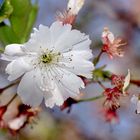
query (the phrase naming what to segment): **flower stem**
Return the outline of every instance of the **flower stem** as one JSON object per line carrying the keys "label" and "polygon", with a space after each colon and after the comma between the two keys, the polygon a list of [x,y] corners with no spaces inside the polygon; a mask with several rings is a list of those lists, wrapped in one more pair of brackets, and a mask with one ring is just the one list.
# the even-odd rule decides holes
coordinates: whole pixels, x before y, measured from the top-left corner
{"label": "flower stem", "polygon": [[106,88],[102,83],[101,81],[97,81],[97,82],[105,91]]}
{"label": "flower stem", "polygon": [[94,58],[93,63],[95,66],[97,65],[100,59],[100,58],[103,53],[103,51],[101,50],[97,57]]}
{"label": "flower stem", "polygon": [[97,96],[90,98],[78,100],[78,102],[85,102],[94,101],[103,97],[103,95],[98,95],[100,96]]}

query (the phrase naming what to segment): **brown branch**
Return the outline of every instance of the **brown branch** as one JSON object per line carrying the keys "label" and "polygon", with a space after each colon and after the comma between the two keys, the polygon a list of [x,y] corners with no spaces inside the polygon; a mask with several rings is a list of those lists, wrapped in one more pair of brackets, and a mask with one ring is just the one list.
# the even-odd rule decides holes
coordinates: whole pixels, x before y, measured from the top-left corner
{"label": "brown branch", "polygon": [[130,80],[130,83],[138,86],[139,88],[140,86],[140,80]]}

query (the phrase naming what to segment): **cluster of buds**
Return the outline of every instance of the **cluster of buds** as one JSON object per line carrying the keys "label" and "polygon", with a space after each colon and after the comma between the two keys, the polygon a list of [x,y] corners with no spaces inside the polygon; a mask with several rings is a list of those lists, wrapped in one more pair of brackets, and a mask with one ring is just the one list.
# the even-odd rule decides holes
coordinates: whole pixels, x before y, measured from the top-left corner
{"label": "cluster of buds", "polygon": [[124,53],[121,47],[122,46],[126,45],[127,44],[123,42],[121,38],[115,38],[113,33],[109,31],[110,30],[106,27],[105,29],[104,27],[104,30],[102,34],[102,42],[103,44],[102,51],[107,53],[111,59],[114,59],[112,58],[116,56],[120,57],[123,57]]}
{"label": "cluster of buds", "polygon": [[[105,89],[105,91],[103,93],[105,97],[104,106],[105,110],[104,108],[105,116],[107,121],[112,122],[113,119],[113,121],[114,123],[114,120],[118,120],[117,117],[116,112],[117,110],[120,106],[120,99],[122,96],[126,96],[127,94],[126,90],[129,85],[130,81],[130,72],[128,69],[128,73],[126,77],[125,76],[115,75],[113,74],[111,77],[111,81],[113,86],[114,86],[113,88],[109,88]],[[109,120],[108,118],[109,116]],[[112,119],[111,118],[112,116]]]}
{"label": "cluster of buds", "polygon": [[67,7],[67,10],[62,13],[60,11],[57,15],[57,20],[62,22],[64,24],[73,24],[75,21],[76,17],[78,14],[80,10],[84,4],[84,0],[69,0]]}

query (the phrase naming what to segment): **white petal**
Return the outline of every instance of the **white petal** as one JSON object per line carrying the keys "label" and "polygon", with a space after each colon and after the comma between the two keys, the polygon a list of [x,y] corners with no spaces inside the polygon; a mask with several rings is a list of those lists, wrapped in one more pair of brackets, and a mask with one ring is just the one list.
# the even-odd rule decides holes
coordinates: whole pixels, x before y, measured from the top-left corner
{"label": "white petal", "polygon": [[91,43],[91,41],[88,36],[83,33],[82,33],[77,30],[73,30],[71,31],[72,26],[68,24],[63,25],[63,23],[56,21],[58,22],[54,22],[51,26],[50,28],[51,34],[51,35],[54,45],[56,49],[56,50],[60,51],[64,49],[65,50],[71,49],[71,48],[75,50],[88,50]]}
{"label": "white petal", "polygon": [[55,87],[52,93],[52,97],[46,97],[45,100],[45,104],[46,106],[51,108],[55,106],[54,105],[60,106],[64,103],[64,99],[62,93],[61,92],[59,88],[58,90],[58,87],[55,83]]}
{"label": "white petal", "polygon": [[52,45],[52,41],[50,29],[46,26],[42,25],[39,25],[39,30],[37,34],[35,36],[37,37],[35,38],[34,39],[39,41],[44,48],[48,48],[52,47],[50,48],[54,47]]}
{"label": "white petal", "polygon": [[131,99],[131,101],[133,104],[137,104],[138,101],[138,97],[135,95],[133,95]]}
{"label": "white petal", "polygon": [[[88,39],[88,35],[87,37],[84,33],[79,32],[81,31],[75,30],[70,30],[72,31],[68,31],[62,34],[59,38],[59,39],[55,44],[55,49],[60,52],[66,52],[72,49],[77,44],[83,42]],[[65,26],[67,26],[66,24]]]}
{"label": "white petal", "polygon": [[125,77],[123,89],[123,93],[125,93],[125,92],[128,87],[130,83],[130,70],[128,68],[128,73],[126,77]]}
{"label": "white petal", "polygon": [[[79,90],[80,88],[84,88],[85,87],[83,82],[80,77],[79,77],[76,75],[65,69],[54,67],[51,71],[53,76],[57,82],[58,86],[62,87],[73,96],[75,95],[76,97],[78,93],[79,95]],[[70,98],[70,95],[69,96]]]}
{"label": "white petal", "polygon": [[80,10],[84,4],[84,0],[69,0],[67,8],[70,12],[71,13],[75,15],[77,15]]}
{"label": "white petal", "polygon": [[78,50],[76,51],[85,50],[89,50],[90,48],[89,49],[91,42],[91,41],[88,36],[85,36],[85,40],[84,38],[83,41],[77,42],[74,46],[73,44],[73,49],[71,50]]}
{"label": "white petal", "polygon": [[63,60],[60,62],[59,63],[61,64],[70,71],[76,74],[77,75],[83,76],[87,78],[92,78],[92,71],[94,70],[94,66],[93,63],[88,60],[85,60],[91,58],[92,56],[91,51],[72,51],[64,54],[63,53],[64,58],[66,58],[70,57],[71,59],[71,61],[63,61]]}
{"label": "white petal", "polygon": [[39,29],[34,28],[34,33],[31,34],[31,36],[30,40],[26,43],[24,44],[26,49],[26,50],[35,52],[39,52],[40,50],[40,48],[45,49],[49,49],[53,47],[52,44],[52,42],[50,30],[47,26],[41,25],[39,25]]}
{"label": "white petal", "polygon": [[0,60],[1,58],[1,60],[12,61],[19,58],[19,56],[10,56],[5,54],[1,54]]}
{"label": "white petal", "polygon": [[45,103],[47,107],[51,107],[51,109],[54,105],[61,106],[67,98],[72,97],[76,97],[78,96],[80,92],[79,90],[80,88],[84,88],[84,84],[82,80],[80,79],[82,78],[80,78],[74,74],[64,69],[55,67],[52,67],[50,72],[48,72],[48,77],[49,83],[53,83],[50,85],[54,85],[54,87],[53,89],[49,91],[52,95],[52,97],[46,96],[45,97]]}
{"label": "white petal", "polygon": [[63,25],[63,23],[61,22],[55,21],[57,22],[55,22],[51,25],[50,30],[53,42],[53,43],[55,47],[55,43],[59,40],[57,39],[61,38],[62,35],[63,37],[63,34],[71,31],[71,25],[67,24],[68,25]]}
{"label": "white petal", "polygon": [[8,125],[10,129],[15,130],[15,131],[20,129],[24,124],[27,120],[27,116],[23,115],[21,115],[21,116],[14,119],[8,122]]}
{"label": "white petal", "polygon": [[20,56],[24,54],[23,50],[22,49],[23,45],[21,44],[9,44],[11,45],[7,45],[5,49],[4,54],[12,56]]}
{"label": "white petal", "polygon": [[39,71],[40,70],[34,70],[30,72],[28,72],[26,73],[21,80],[21,81],[18,87],[17,92],[19,96],[20,96],[23,103],[34,107],[39,106],[43,99],[43,91],[41,91],[39,86],[41,79],[41,75]]}
{"label": "white petal", "polygon": [[108,40],[110,43],[113,43],[115,38],[113,33],[108,30],[110,29],[106,28],[105,28],[102,34],[102,40],[103,44],[108,44]]}
{"label": "white petal", "polygon": [[113,33],[111,32],[109,32],[108,37],[109,41],[112,43],[113,43],[115,38]]}
{"label": "white petal", "polygon": [[86,60],[91,60],[89,59],[93,58],[92,50],[90,49],[86,49],[88,50],[73,50],[67,53],[63,53],[63,55],[65,55],[74,56],[71,58],[73,59],[73,57],[81,57],[82,58]]}
{"label": "white petal", "polygon": [[79,90],[80,88],[84,88],[84,84],[82,80],[80,79],[82,78],[80,78],[74,74],[64,69],[58,68],[52,68],[51,73],[52,74],[48,76],[54,78],[56,78],[51,81],[50,79],[50,82],[53,82],[54,86],[55,84],[54,90],[50,90],[50,91],[52,95],[51,99],[50,97],[46,97],[45,99],[45,103],[47,107],[51,107],[51,108],[55,106],[53,105],[61,106],[67,98],[72,97],[73,97],[73,98],[78,96],[80,92]]}
{"label": "white petal", "polygon": [[12,81],[18,78],[24,74],[26,72],[30,70],[31,70],[32,66],[26,62],[24,58],[22,56],[21,58],[14,60],[10,63],[7,65],[6,69],[6,73],[10,74],[9,75],[8,80],[11,81]]}

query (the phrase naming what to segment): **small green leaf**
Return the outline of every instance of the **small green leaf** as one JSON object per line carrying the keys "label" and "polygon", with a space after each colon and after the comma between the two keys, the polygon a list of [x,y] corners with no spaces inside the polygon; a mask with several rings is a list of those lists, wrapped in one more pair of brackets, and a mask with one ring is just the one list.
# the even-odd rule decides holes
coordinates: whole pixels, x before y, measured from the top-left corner
{"label": "small green leaf", "polygon": [[96,81],[101,80],[105,80],[106,78],[110,78],[111,74],[109,71],[103,69],[107,66],[102,66],[102,67],[95,69],[92,74],[93,74],[93,80]]}
{"label": "small green leaf", "polygon": [[34,23],[35,23],[38,11],[38,6],[39,5],[35,4],[34,5],[33,4],[29,15],[27,24],[26,28],[24,32],[24,36],[22,42],[25,42],[29,37],[33,27]]}
{"label": "small green leaf", "polygon": [[13,43],[19,43],[19,41],[17,40],[19,40],[16,36],[12,30],[9,26],[5,25],[6,26],[1,26],[0,29],[0,41],[5,45]]}
{"label": "small green leaf", "polygon": [[10,15],[10,20],[11,26],[17,37],[20,38],[20,43],[22,43],[26,42],[32,29],[32,28],[37,16],[38,7],[36,3],[34,6],[31,2],[31,0],[11,0],[11,3],[14,9],[14,10],[11,16]]}
{"label": "small green leaf", "polygon": [[10,0],[5,0],[1,8],[0,9],[0,23],[6,19],[12,14],[13,10],[13,8],[11,4]]}

